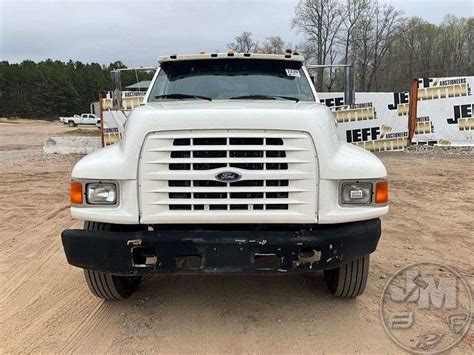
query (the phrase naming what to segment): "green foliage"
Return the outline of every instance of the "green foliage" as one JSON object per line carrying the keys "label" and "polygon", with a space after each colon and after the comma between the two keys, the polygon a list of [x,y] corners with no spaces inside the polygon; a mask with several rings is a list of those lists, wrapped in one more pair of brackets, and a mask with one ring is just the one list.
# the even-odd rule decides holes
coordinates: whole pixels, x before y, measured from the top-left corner
{"label": "green foliage", "polygon": [[[119,60],[104,67],[97,63],[84,63],[71,60],[67,62],[49,60],[36,63],[27,59],[20,63],[9,63],[5,61],[0,62],[0,117],[17,117],[53,119],[64,116],[89,112],[91,102],[97,101],[97,92],[112,89],[110,70],[127,67]],[[136,75],[134,71],[122,72],[122,88],[136,82]],[[139,80],[145,80],[150,79],[150,75],[139,72]]]}

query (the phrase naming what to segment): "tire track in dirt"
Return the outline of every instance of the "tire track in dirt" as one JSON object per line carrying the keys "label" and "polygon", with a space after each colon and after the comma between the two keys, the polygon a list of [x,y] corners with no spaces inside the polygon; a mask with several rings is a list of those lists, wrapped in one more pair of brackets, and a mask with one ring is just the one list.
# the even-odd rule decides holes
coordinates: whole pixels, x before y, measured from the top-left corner
{"label": "tire track in dirt", "polygon": [[[71,219],[67,210],[61,207],[57,213],[57,221],[51,221],[47,219],[40,223],[31,227],[27,227],[23,230],[14,234],[7,238],[2,238],[2,245],[0,248],[1,257],[0,258],[0,262],[13,262],[16,260],[9,260],[12,256],[16,259],[21,258],[21,253],[33,250],[38,251],[47,248],[53,247],[59,238],[61,231],[77,223]],[[46,239],[35,238],[34,235],[46,235]],[[10,240],[14,240],[15,245],[4,244]],[[41,251],[40,257],[46,254]],[[46,240],[51,243],[45,243]],[[22,265],[21,261],[18,265]]]}
{"label": "tire track in dirt", "polygon": [[[42,268],[50,261],[51,257],[61,255],[61,259],[65,259],[60,253],[63,251],[62,246],[60,243],[59,237],[56,238],[59,240],[55,240],[46,247],[40,249],[40,245],[35,245],[35,243],[24,246],[28,249],[41,250],[40,253],[33,256],[34,262],[20,262],[17,260],[29,260],[32,258],[19,254],[14,250],[9,251],[1,262],[7,265],[17,265],[14,270],[10,271],[8,278],[4,283],[2,291],[0,293],[0,301],[3,305],[7,305],[10,301],[15,300],[14,294],[19,293],[23,293],[28,286],[28,281],[33,279],[42,272]],[[58,226],[47,235],[51,237],[57,235],[59,236],[60,231],[73,225],[74,221],[68,226]]]}
{"label": "tire track in dirt", "polygon": [[[0,293],[0,300],[4,305],[15,299],[14,294],[21,290],[29,280],[33,279],[42,272],[42,268],[48,263],[52,256],[60,256],[62,249],[59,236],[62,230],[73,225],[75,222],[66,217],[69,211],[63,210],[58,215],[63,214],[62,218],[58,218],[57,222],[44,221],[38,225],[28,228],[19,235],[13,237],[18,239],[15,244],[24,244],[19,247],[16,246],[2,251],[2,257],[0,263],[7,265],[15,265],[14,269],[10,271],[8,279],[4,283],[4,287]],[[38,238],[32,238],[31,235],[42,235],[46,235],[46,239]],[[61,221],[69,220],[67,224]],[[47,244],[44,239],[48,240]],[[22,236],[26,238],[19,238]]]}
{"label": "tire track in dirt", "polygon": [[99,301],[90,297],[87,290],[82,287],[77,287],[82,280],[77,273],[71,273],[74,277],[65,278],[61,280],[50,279],[38,293],[32,302],[25,305],[25,309],[23,309],[13,316],[11,322],[15,325],[15,319],[21,319],[25,321],[15,327],[5,327],[5,333],[16,338],[16,341],[22,343],[22,351],[29,353],[42,352],[53,352],[57,353],[58,349],[64,346],[65,341],[75,330],[78,326]]}
{"label": "tire track in dirt", "polygon": [[[96,333],[97,328],[102,327],[103,330],[107,328],[102,326],[109,320],[112,313],[113,305],[112,303],[107,303],[97,299],[97,304],[87,315],[84,319],[75,329],[65,341],[64,346],[59,349],[59,353],[67,353],[82,352],[86,352],[90,351],[94,352],[98,351],[99,344],[94,344],[91,348],[91,344],[87,344],[92,334]],[[101,345],[105,345],[103,342]]]}

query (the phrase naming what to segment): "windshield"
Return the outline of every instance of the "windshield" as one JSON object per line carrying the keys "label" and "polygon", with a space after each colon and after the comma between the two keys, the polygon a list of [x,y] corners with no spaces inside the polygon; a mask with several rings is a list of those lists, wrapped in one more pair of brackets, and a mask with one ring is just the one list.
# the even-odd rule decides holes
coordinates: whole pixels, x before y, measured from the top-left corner
{"label": "windshield", "polygon": [[163,63],[153,87],[149,96],[148,102],[168,100],[194,100],[201,99],[210,100],[227,99],[264,100],[268,99],[275,100],[315,101],[310,85],[302,68],[302,63],[298,61],[237,59],[215,59],[213,60],[200,60],[169,62]]}

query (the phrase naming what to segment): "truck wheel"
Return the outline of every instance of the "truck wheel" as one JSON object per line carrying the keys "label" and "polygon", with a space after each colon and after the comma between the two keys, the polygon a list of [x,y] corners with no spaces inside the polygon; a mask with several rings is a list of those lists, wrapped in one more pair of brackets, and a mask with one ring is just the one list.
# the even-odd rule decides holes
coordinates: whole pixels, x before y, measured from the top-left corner
{"label": "truck wheel", "polygon": [[77,125],[73,122],[75,121],[69,121],[68,123],[69,127],[74,127]]}
{"label": "truck wheel", "polygon": [[365,289],[367,281],[369,268],[369,255],[353,260],[335,269],[328,270],[324,270],[324,279],[329,289],[335,296],[345,298],[352,298],[361,295]]}
{"label": "truck wheel", "polygon": [[[90,291],[96,297],[106,300],[120,300],[131,296],[137,288],[141,280],[141,276],[119,276],[92,270],[84,269],[84,276]],[[103,231],[111,230],[111,224],[87,221],[84,224],[84,230]]]}

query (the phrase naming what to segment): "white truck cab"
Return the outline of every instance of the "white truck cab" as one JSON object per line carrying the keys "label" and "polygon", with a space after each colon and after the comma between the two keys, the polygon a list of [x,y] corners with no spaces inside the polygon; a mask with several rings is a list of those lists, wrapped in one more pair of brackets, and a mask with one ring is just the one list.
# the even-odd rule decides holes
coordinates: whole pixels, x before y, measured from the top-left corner
{"label": "white truck cab", "polygon": [[121,299],[132,294],[144,274],[162,272],[249,273],[284,273],[323,270],[328,289],[338,297],[356,297],[364,291],[369,267],[369,256],[376,248],[381,232],[380,217],[388,212],[387,173],[381,161],[369,152],[339,140],[333,115],[319,100],[305,67],[303,57],[297,54],[271,55],[229,52],[194,55],[175,55],[159,58],[159,66],[142,105],[131,111],[122,142],[86,156],[72,170],[71,210],[73,217],[86,221],[83,230],[63,230],[62,239],[68,262],[84,269],[87,283],[93,294],[107,300]]}

